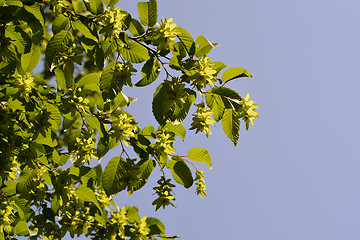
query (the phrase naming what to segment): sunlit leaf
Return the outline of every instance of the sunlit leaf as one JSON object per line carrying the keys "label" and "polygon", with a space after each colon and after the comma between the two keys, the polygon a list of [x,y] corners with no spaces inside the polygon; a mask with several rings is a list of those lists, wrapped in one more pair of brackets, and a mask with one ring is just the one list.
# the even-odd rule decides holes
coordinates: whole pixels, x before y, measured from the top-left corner
{"label": "sunlit leaf", "polygon": [[54,71],[56,78],[57,87],[61,89],[61,90],[65,90],[66,88],[66,81],[64,73],[62,69],[60,68],[56,68]]}
{"label": "sunlit leaf", "polygon": [[49,129],[45,132],[46,134],[46,136],[44,136],[41,134],[39,134],[39,135],[34,141],[37,143],[49,146],[50,147],[54,147],[58,145],[57,138],[55,133]]}
{"label": "sunlit leaf", "polygon": [[155,132],[155,127],[153,126],[147,126],[142,129],[142,134],[148,138],[152,138],[151,134]]}
{"label": "sunlit leaf", "polygon": [[28,226],[26,221],[21,221],[17,223],[14,229],[15,233],[16,234],[20,236],[24,236],[28,234],[29,232]]}
{"label": "sunlit leaf", "polygon": [[87,2],[85,4],[90,12],[97,15],[103,13],[104,11],[103,1],[101,0],[88,0],[83,2]]}
{"label": "sunlit leaf", "polygon": [[212,63],[214,66],[217,72],[215,75],[217,76],[223,69],[227,67],[227,65],[221,62],[215,61],[212,62]]}
{"label": "sunlit leaf", "polygon": [[207,91],[205,95],[206,99],[206,103],[210,108],[212,110],[213,114],[215,120],[218,121],[221,119],[225,109],[232,109],[237,110],[241,107],[240,102],[241,102],[241,98],[239,94],[235,91],[229,88],[223,87],[215,87],[208,91]]}
{"label": "sunlit leaf", "polygon": [[136,37],[137,36],[141,35],[145,33],[145,29],[144,28],[139,21],[135,19],[131,19],[131,24],[130,22],[129,30],[132,34],[132,35]]}
{"label": "sunlit leaf", "polygon": [[141,219],[141,218],[138,212],[139,211],[137,207],[129,206],[126,209],[126,215],[128,219],[129,222],[132,223],[140,223]]}
{"label": "sunlit leaf", "polygon": [[194,40],[189,32],[184,29],[180,27],[178,27],[178,29],[180,33],[177,35],[181,42],[184,46],[187,52],[190,56],[193,56],[195,54],[196,48]]}
{"label": "sunlit leaf", "polygon": [[40,48],[34,47],[32,48],[31,48],[30,52],[21,56],[21,63],[22,69],[26,72],[30,72],[35,69],[35,68],[38,64],[40,60],[41,53],[39,49]]}
{"label": "sunlit leaf", "polygon": [[211,169],[212,165],[212,161],[209,153],[206,149],[198,147],[194,147],[196,148],[192,148],[188,151],[187,156],[189,159],[193,161],[206,163]]}
{"label": "sunlit leaf", "polygon": [[222,80],[225,82],[227,82],[234,79],[238,78],[245,77],[253,78],[251,74],[247,72],[248,71],[244,68],[240,67],[236,67],[228,69],[223,73],[222,78]]}
{"label": "sunlit leaf", "polygon": [[143,25],[151,27],[155,25],[156,24],[158,15],[157,14],[157,1],[155,0],[150,0],[147,2],[140,2],[137,4],[139,15],[140,20]]}
{"label": "sunlit leaf", "polygon": [[65,76],[66,83],[66,87],[68,88],[72,88],[74,84],[74,73],[75,69],[74,67],[74,63],[70,62],[66,62],[63,66],[64,78]]}
{"label": "sunlit leaf", "polygon": [[18,180],[16,187],[16,192],[19,193],[25,193],[29,191],[30,189],[31,184],[33,183],[36,178],[38,174],[38,170],[27,167],[25,167],[22,171]]}
{"label": "sunlit leaf", "polygon": [[102,131],[101,124],[98,118],[94,116],[90,116],[90,117],[85,118],[85,122],[89,125],[88,126],[95,130],[97,130],[101,138],[102,137],[104,136]]}
{"label": "sunlit leaf", "polygon": [[50,117],[49,122],[51,122],[54,129],[57,131],[60,127],[62,123],[62,116],[59,110],[55,105],[48,103],[47,102],[46,107],[47,111],[50,113]]}
{"label": "sunlit leaf", "polygon": [[76,84],[77,87],[81,87],[91,84],[97,84],[99,83],[99,79],[100,77],[98,73],[92,73],[88,74],[82,77]]}
{"label": "sunlit leaf", "polygon": [[93,203],[98,207],[99,211],[102,211],[102,209],[97,199],[93,190],[89,188],[82,184],[81,184],[76,188],[75,192],[77,196],[78,196],[80,200],[85,201],[91,202]]}
{"label": "sunlit leaf", "polygon": [[56,55],[60,52],[61,52],[62,46],[62,44],[68,42],[73,39],[73,37],[71,33],[67,31],[63,30],[61,30],[61,31],[52,37],[47,46],[46,51],[45,59],[48,64],[51,65]]}
{"label": "sunlit leaf", "polygon": [[78,20],[76,21],[74,21],[71,23],[73,28],[76,29],[84,35],[82,36],[86,36],[85,37],[95,41],[96,42],[98,42],[98,35],[97,37],[96,32],[91,31],[82,21]]}
{"label": "sunlit leaf", "polygon": [[160,67],[161,67],[160,63],[153,58],[152,58],[146,62],[143,67],[141,71],[142,79],[134,85],[139,87],[142,86],[146,86],[150,84],[156,80],[160,73]]}
{"label": "sunlit leaf", "polygon": [[166,166],[170,169],[174,178],[174,180],[180,184],[184,185],[185,188],[187,188],[191,187],[193,183],[193,179],[192,174],[190,169],[185,162],[186,161],[180,160],[170,160],[167,164]]}
{"label": "sunlit leaf", "polygon": [[164,235],[165,233],[165,227],[164,225],[159,219],[151,217],[148,217],[146,220],[146,222],[148,226],[150,229],[150,234],[153,235]]}
{"label": "sunlit leaf", "polygon": [[138,190],[144,186],[148,180],[152,172],[155,168],[156,165],[155,164],[153,160],[144,160],[146,161],[142,161],[137,164],[139,167],[139,171],[138,175],[139,181],[129,187],[127,191],[128,191],[128,195],[133,193],[133,192]]}
{"label": "sunlit leaf", "polygon": [[222,126],[225,133],[234,144],[236,147],[239,137],[240,123],[240,119],[239,113],[232,109],[226,109],[224,112],[224,114],[222,120]]}
{"label": "sunlit leaf", "polygon": [[31,40],[30,38],[20,27],[12,25],[10,25],[5,28],[5,37],[7,37],[11,39],[13,44],[15,45],[19,53],[24,54],[29,52],[31,47]]}
{"label": "sunlit leaf", "polygon": [[104,0],[104,4],[107,6],[113,7],[114,6],[118,3],[119,0]]}
{"label": "sunlit leaf", "polygon": [[145,61],[149,59],[150,58],[149,51],[145,47],[138,43],[134,42],[130,42],[128,45],[128,47],[124,47],[120,49],[120,53],[124,58],[130,62],[135,63],[140,63]]}
{"label": "sunlit leaf", "polygon": [[167,122],[162,128],[162,129],[168,131],[166,132],[171,132],[175,134],[175,136],[179,136],[183,141],[185,140],[186,130],[181,124],[175,124],[171,122]]}
{"label": "sunlit leaf", "polygon": [[105,191],[108,196],[111,195],[115,194],[125,189],[126,189],[127,185],[124,183],[120,181],[120,179],[123,173],[123,164],[121,164],[125,161],[123,158],[119,157],[115,157],[110,160],[105,169],[102,178],[102,184]]}
{"label": "sunlit leaf", "polygon": [[69,19],[65,16],[62,14],[60,14],[56,16],[52,24],[52,32],[55,34],[59,33],[62,30],[66,30],[69,26]]}
{"label": "sunlit leaf", "polygon": [[197,37],[195,41],[196,47],[196,51],[195,56],[197,57],[201,57],[207,55],[215,46],[204,37],[204,36],[201,35]]}
{"label": "sunlit leaf", "polygon": [[33,4],[29,6],[25,5],[24,4],[24,9],[28,12],[32,14],[43,27],[45,24],[45,22],[43,10],[39,4]]}

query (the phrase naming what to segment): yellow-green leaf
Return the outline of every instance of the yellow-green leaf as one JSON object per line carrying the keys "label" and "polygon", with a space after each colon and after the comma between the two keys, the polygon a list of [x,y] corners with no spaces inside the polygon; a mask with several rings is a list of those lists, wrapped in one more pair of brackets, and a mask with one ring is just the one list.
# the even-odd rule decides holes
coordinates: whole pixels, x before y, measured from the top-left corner
{"label": "yellow-green leaf", "polygon": [[222,78],[222,80],[225,82],[227,82],[234,79],[238,78],[245,77],[253,78],[251,74],[247,72],[248,71],[244,68],[240,67],[236,67],[228,69],[223,73]]}
{"label": "yellow-green leaf", "polygon": [[236,147],[239,138],[240,122],[240,115],[239,113],[232,109],[225,109],[224,114],[222,120],[222,126],[225,133],[234,144]]}
{"label": "yellow-green leaf", "polygon": [[157,13],[157,1],[155,0],[150,0],[147,2],[139,2],[137,6],[138,8],[139,16],[141,23],[145,26],[151,27],[155,25],[157,21],[158,16]]}
{"label": "yellow-green leaf", "polygon": [[191,160],[197,162],[201,162],[206,163],[211,169],[212,165],[212,161],[209,153],[206,149],[198,147],[197,147],[190,149],[187,154],[187,157]]}
{"label": "yellow-green leaf", "polygon": [[97,206],[101,213],[102,209],[99,203],[93,190],[89,188],[82,184],[81,184],[76,188],[75,192],[77,196],[78,196],[80,200],[85,201],[91,202],[95,204],[95,206]]}
{"label": "yellow-green leaf", "polygon": [[120,53],[124,58],[130,62],[135,63],[140,63],[148,60],[150,57],[149,51],[145,47],[138,43],[134,42],[130,42],[128,45],[128,47],[124,47],[120,49]]}

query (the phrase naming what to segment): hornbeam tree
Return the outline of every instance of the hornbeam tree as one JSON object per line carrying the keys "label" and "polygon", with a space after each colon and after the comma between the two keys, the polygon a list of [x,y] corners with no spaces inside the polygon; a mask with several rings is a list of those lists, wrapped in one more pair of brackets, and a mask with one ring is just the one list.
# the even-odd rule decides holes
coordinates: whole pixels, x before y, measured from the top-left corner
{"label": "hornbeam tree", "polygon": [[[192,133],[211,135],[211,125],[220,121],[225,133],[236,146],[238,141],[241,121],[247,130],[258,115],[255,109],[259,107],[247,96],[241,97],[235,90],[225,86],[230,81],[244,77],[253,78],[243,67],[227,68],[226,64],[212,60],[206,55],[219,44],[212,43],[202,35],[195,38],[171,19],[158,19],[156,0],[137,3],[139,19],[134,18],[126,11],[115,6],[119,0],[0,0],[0,157],[0,239],[14,239],[18,236],[24,236],[30,239],[61,239],[68,234],[72,237],[83,235],[95,239],[174,239],[165,234],[164,224],[158,219],[139,215],[137,207],[116,205],[112,197],[124,190],[129,195],[145,186],[149,177],[157,168],[159,179],[156,186],[152,186],[156,195],[152,203],[156,211],[174,203],[173,189],[177,183],[189,189],[194,185],[197,194],[204,198],[206,189],[204,172],[198,168],[202,162],[211,168],[212,162],[209,152],[204,148],[193,147],[186,153],[178,153],[174,147],[176,141],[184,140],[187,131],[181,122],[192,112],[191,126],[187,126]],[[154,126],[143,126],[140,119],[136,119],[125,110],[137,99],[126,95],[126,87],[144,87],[156,81],[158,85],[152,98],[152,113],[158,125]],[[107,153],[116,146],[119,150],[119,155],[110,159],[106,165],[101,165],[100,160],[107,157]]]}

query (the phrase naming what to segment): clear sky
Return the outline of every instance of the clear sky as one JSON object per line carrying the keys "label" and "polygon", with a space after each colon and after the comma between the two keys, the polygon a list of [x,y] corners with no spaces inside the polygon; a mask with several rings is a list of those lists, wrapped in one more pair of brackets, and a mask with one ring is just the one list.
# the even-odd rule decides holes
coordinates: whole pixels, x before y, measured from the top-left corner
{"label": "clear sky", "polygon": [[[200,165],[205,171],[208,197],[204,200],[194,194],[195,188],[185,190],[181,185],[175,188],[177,209],[171,208],[154,212],[152,189],[157,173],[152,177],[148,185],[128,198],[125,193],[116,198],[117,204],[137,205],[140,209],[140,214],[160,218],[165,224],[168,235],[178,234],[185,240],[208,240],[231,239],[258,240],[340,240],[360,240],[360,156],[359,125],[360,121],[358,93],[360,89],[359,69],[360,57],[360,2],[356,0],[304,0],[300,1],[288,0],[158,0],[159,19],[172,17],[175,23],[188,30],[193,36],[203,35],[213,42],[222,44],[210,54],[212,60],[225,62],[231,67],[244,67],[255,76],[253,80],[245,78],[231,82],[229,86],[235,89],[244,97],[247,93],[261,106],[259,110],[260,118],[255,120],[255,125],[246,132],[243,125],[238,146],[234,147],[222,130],[221,123],[214,128],[212,137],[207,139],[202,135],[193,137],[189,130],[185,145],[177,145],[177,149],[185,153],[192,147],[203,147],[208,149],[213,159],[214,170],[210,171],[205,165]],[[130,110],[140,123],[155,124],[150,111],[153,88],[124,90],[128,95],[140,98]],[[136,0],[120,0],[119,5],[136,16]]]}

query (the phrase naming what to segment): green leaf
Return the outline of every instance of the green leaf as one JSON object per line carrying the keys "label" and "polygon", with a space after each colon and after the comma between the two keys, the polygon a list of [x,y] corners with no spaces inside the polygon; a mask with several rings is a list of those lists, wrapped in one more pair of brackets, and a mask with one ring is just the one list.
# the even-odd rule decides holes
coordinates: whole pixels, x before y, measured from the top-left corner
{"label": "green leaf", "polygon": [[222,80],[225,82],[227,82],[234,79],[239,78],[246,77],[253,78],[251,74],[247,72],[248,71],[244,68],[240,67],[236,67],[228,69],[223,73],[222,78]]}
{"label": "green leaf", "polygon": [[24,9],[35,17],[39,23],[43,26],[45,25],[45,22],[43,9],[40,4],[33,4],[29,6],[25,5],[24,4]]}
{"label": "green leaf", "polygon": [[208,91],[207,91],[205,95],[206,99],[206,103],[210,108],[212,110],[213,114],[215,120],[218,121],[221,119],[225,109],[230,109],[239,110],[241,106],[241,98],[239,94],[235,91],[229,88],[223,87],[215,87]]}
{"label": "green leaf", "polygon": [[34,182],[35,178],[37,178],[38,174],[38,170],[27,167],[25,167],[22,171],[18,180],[18,182],[16,186],[16,192],[22,194],[20,193],[25,193],[29,191],[30,189],[31,184]]}
{"label": "green leaf", "polygon": [[224,114],[222,120],[222,126],[225,133],[234,144],[236,147],[239,138],[240,122],[240,115],[239,113],[232,109],[226,109],[224,112]]}
{"label": "green leaf", "polygon": [[104,136],[102,131],[101,124],[98,118],[94,116],[90,116],[86,118],[85,117],[85,121],[88,125],[89,126],[93,129],[98,131],[100,137],[103,137]]}
{"label": "green leaf", "polygon": [[24,10],[23,13],[26,17],[24,18],[27,18],[26,21],[31,30],[32,37],[33,44],[37,45],[40,44],[43,38],[44,32],[44,23],[45,25],[44,13],[43,9],[38,4],[34,4],[30,6],[28,6],[24,5],[25,12]]}
{"label": "green leaf", "polygon": [[105,191],[108,196],[115,194],[125,189],[126,189],[127,185],[120,181],[121,176],[123,173],[123,168],[122,164],[126,161],[123,158],[119,157],[115,157],[110,160],[105,169],[102,178],[102,184]]}
{"label": "green leaf", "polygon": [[127,191],[129,195],[143,187],[146,183],[152,172],[155,168],[156,165],[155,164],[153,160],[150,159],[148,160],[141,161],[136,165],[139,166],[139,172],[138,177],[139,181],[129,186]]}
{"label": "green leaf", "polygon": [[130,23],[129,30],[134,37],[139,36],[145,33],[145,29],[144,28],[138,20],[133,18]]}
{"label": "green leaf", "polygon": [[196,99],[196,92],[190,89],[184,89],[184,90],[187,94],[187,96],[185,98],[185,103],[182,104],[184,105],[176,105],[171,118],[170,119],[176,123],[182,122],[187,116],[190,109],[193,103]]}
{"label": "green leaf", "polygon": [[108,60],[110,56],[113,56],[113,54],[117,49],[117,41],[114,41],[110,42],[110,41],[105,39],[105,40],[102,41],[100,47],[102,48],[104,55],[104,59],[107,60]]}
{"label": "green leaf", "polygon": [[141,222],[141,218],[138,212],[138,208],[136,207],[128,206],[126,209],[126,217],[128,218],[128,222],[131,223],[139,223]]}
{"label": "green leaf", "polygon": [[24,72],[30,72],[35,69],[40,60],[41,53],[39,49],[40,48],[34,47],[32,48],[31,48],[30,52],[21,56],[21,65]]}
{"label": "green leaf", "polygon": [[102,175],[103,173],[101,164],[99,164],[92,168],[91,168],[83,166],[80,169],[81,182],[82,182],[85,186],[89,179],[93,179],[95,181],[95,185],[98,186],[101,184]]}
{"label": "green leaf", "polygon": [[101,46],[97,45],[95,49],[95,62],[97,67],[101,70],[103,69],[105,61],[105,57],[103,49]]}
{"label": "green leaf", "polygon": [[151,217],[148,217],[146,220],[147,225],[150,229],[150,231],[149,235],[164,235],[165,233],[165,227],[164,225],[159,219]]}
{"label": "green leaf", "polygon": [[179,61],[181,61],[181,59],[185,58],[187,54],[186,50],[184,46],[181,42],[177,42],[173,44],[173,48],[170,49],[174,56],[175,57],[171,58],[173,62],[173,65],[175,65],[179,67]]}
{"label": "green leaf", "polygon": [[114,138],[110,138],[107,136],[101,137],[98,143],[97,150],[97,155],[100,160],[109,150],[110,150],[114,148],[120,144],[121,143]]}
{"label": "green leaf", "polygon": [[187,188],[191,187],[193,183],[193,179],[191,170],[183,160],[173,160],[173,159],[169,161],[166,166],[170,169],[171,169],[174,180],[180,184],[184,185],[185,188]]}
{"label": "green leaf", "polygon": [[76,85],[77,87],[81,87],[91,84],[97,84],[99,83],[99,79],[100,77],[98,73],[91,73],[89,74],[88,74],[84,76],[78,81]]}
{"label": "green leaf", "polygon": [[15,203],[15,205],[17,209],[19,215],[22,220],[27,220],[25,219],[26,217],[26,212],[27,214],[30,210],[30,206],[28,205],[26,200],[25,199],[16,197],[15,199],[14,197]]}
{"label": "green leaf", "polygon": [[113,70],[111,70],[115,67],[116,63],[117,62],[110,62],[106,67],[102,73],[99,81],[100,83],[100,89],[102,90],[106,90],[111,88],[111,85],[113,77]]}
{"label": "green leaf", "polygon": [[90,30],[82,21],[78,20],[76,21],[72,21],[72,27],[77,30],[85,36],[85,37],[95,41],[96,42],[98,42],[98,37],[96,33],[96,32]]}
{"label": "green leaf", "polygon": [[195,41],[196,47],[197,47],[196,50],[195,56],[200,58],[208,54],[215,46],[204,37],[204,36],[201,35],[197,37]]}
{"label": "green leaf", "polygon": [[8,25],[5,29],[5,37],[9,38],[11,39],[11,43],[15,45],[17,49],[17,50],[20,54],[24,54],[29,52],[31,48],[31,40],[30,38],[20,27],[12,25]]}
{"label": "green leaf", "polygon": [[60,164],[60,166],[64,166],[66,164],[70,157],[69,154],[62,154],[60,158],[59,166]]}
{"label": "green leaf", "polygon": [[65,44],[73,39],[73,37],[71,33],[67,31],[63,30],[61,30],[61,31],[53,36],[49,42],[46,49],[45,54],[45,61],[50,67],[55,57],[62,49],[62,44]]}
{"label": "green leaf", "polygon": [[116,95],[116,97],[111,100],[111,105],[113,109],[116,109],[118,107],[123,107],[127,106],[127,100],[124,98],[126,97],[121,91],[120,93]]}
{"label": "green leaf", "polygon": [[161,128],[162,129],[175,134],[175,136],[179,136],[184,142],[184,140],[186,133],[186,129],[180,124],[175,124],[171,122],[167,122],[166,125]]}
{"label": "green leaf", "polygon": [[88,0],[83,2],[88,2],[84,5],[86,5],[88,10],[92,13],[96,15],[102,14],[104,11],[103,1],[101,0]]}
{"label": "green leaf", "polygon": [[155,0],[150,0],[147,2],[140,2],[137,4],[139,15],[140,20],[143,25],[146,26],[151,27],[155,25],[157,21],[158,16],[157,13],[157,1]]}
{"label": "green leaf", "polygon": [[81,184],[76,188],[75,192],[77,196],[78,196],[80,200],[85,201],[91,202],[95,204],[95,207],[96,205],[101,213],[102,209],[99,203],[93,190],[89,188],[82,184]]}
{"label": "green leaf", "polygon": [[151,134],[155,132],[155,127],[153,126],[147,126],[142,129],[142,134],[148,138],[152,138]]}
{"label": "green leaf", "polygon": [[69,19],[65,16],[62,14],[60,14],[56,16],[52,24],[52,30],[53,34],[56,34],[63,30],[66,30],[69,26]]}
{"label": "green leaf", "polygon": [[146,86],[150,84],[156,80],[160,73],[160,67],[161,67],[160,63],[153,58],[151,58],[144,64],[141,71],[142,79],[134,85],[139,87],[142,86]]}
{"label": "green leaf", "polygon": [[62,90],[65,90],[66,88],[66,81],[64,73],[62,69],[60,68],[56,68],[54,71],[56,78],[57,87]]}
{"label": "green leaf", "polygon": [[63,70],[66,82],[66,87],[68,88],[72,88],[74,84],[74,63],[70,62],[66,62],[63,66]]}
{"label": "green leaf", "polygon": [[221,96],[214,94],[211,93],[211,90],[210,90],[205,94],[206,102],[207,106],[212,110],[214,118],[217,121],[221,120],[225,107],[225,105],[221,97]]}
{"label": "green leaf", "polygon": [[147,49],[147,48],[136,42],[129,42],[128,47],[129,48],[125,47],[121,48],[119,52],[124,58],[130,62],[135,63],[140,63],[145,61],[149,59],[150,57],[149,52]]}
{"label": "green leaf", "polygon": [[52,186],[53,186],[53,184],[51,178],[49,174],[49,171],[45,171],[41,173],[41,177],[45,180],[46,183]]}
{"label": "green leaf", "polygon": [[197,162],[201,162],[206,163],[211,169],[212,165],[212,161],[209,153],[206,149],[197,147],[190,149],[187,154],[187,157],[191,160]]}
{"label": "green leaf", "polygon": [[50,117],[49,122],[52,123],[52,126],[55,130],[56,131],[59,129],[62,123],[62,116],[59,110],[55,105],[48,103],[46,103],[46,108],[49,113],[50,113]]}
{"label": "green leaf", "polygon": [[189,55],[189,56],[193,56],[195,54],[196,46],[193,38],[189,32],[184,29],[180,27],[177,27],[178,31],[180,32],[177,36],[180,40],[181,42],[184,46],[186,50]]}
{"label": "green leaf", "polygon": [[43,136],[41,133],[35,140],[35,142],[41,144],[46,145],[50,147],[54,147],[58,145],[57,138],[56,134],[52,131],[49,129],[45,132],[46,134],[46,136]]}
{"label": "green leaf", "polygon": [[119,0],[104,0],[104,4],[107,6],[113,7],[114,6],[118,3]]}
{"label": "green leaf", "polygon": [[15,234],[17,234],[19,236],[25,236],[25,235],[29,234],[29,228],[28,230],[27,222],[25,221],[19,221],[16,225],[14,231],[15,229]]}
{"label": "green leaf", "polygon": [[8,180],[7,182],[6,180],[5,187],[1,189],[1,194],[4,194],[6,196],[11,196],[16,194],[16,187],[17,183],[13,180]]}
{"label": "green leaf", "polygon": [[223,63],[218,61],[215,61],[211,63],[214,65],[214,66],[217,72],[215,75],[217,76],[223,69],[227,67],[227,65]]}
{"label": "green leaf", "polygon": [[60,201],[63,202],[60,199],[60,196],[56,195],[54,195],[51,200],[51,208],[56,215],[58,215],[58,211],[60,207]]}
{"label": "green leaf", "polygon": [[152,105],[152,111],[156,120],[157,120],[160,125],[164,125],[168,120],[178,123],[185,119],[189,111],[192,104],[196,98],[196,94],[192,89],[184,88],[185,85],[177,83],[177,84],[167,81],[166,80],[163,84],[159,85],[154,94]]}
{"label": "green leaf", "polygon": [[59,154],[57,150],[54,149],[52,155],[52,161],[54,164],[55,165],[59,165],[61,159]]}
{"label": "green leaf", "polygon": [[212,93],[220,96],[225,104],[226,109],[227,108],[231,108],[236,110],[240,108],[241,99],[242,99],[240,95],[237,92],[232,89],[224,87],[215,87],[212,89]]}

